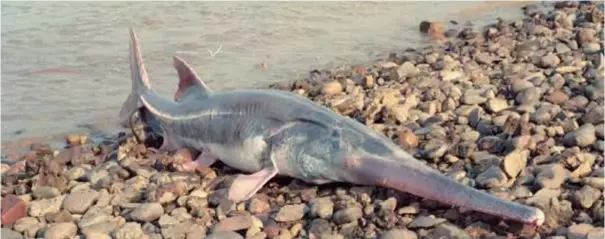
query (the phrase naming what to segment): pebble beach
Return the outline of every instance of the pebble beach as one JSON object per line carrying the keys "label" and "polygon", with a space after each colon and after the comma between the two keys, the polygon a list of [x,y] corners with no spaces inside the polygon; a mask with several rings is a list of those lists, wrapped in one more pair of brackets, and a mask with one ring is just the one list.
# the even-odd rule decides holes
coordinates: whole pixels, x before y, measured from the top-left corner
{"label": "pebble beach", "polygon": [[[197,167],[196,172],[183,172],[179,166],[200,153],[182,149],[172,153],[158,154],[148,149],[162,143],[146,136],[146,144],[138,143],[129,129],[93,142],[88,135],[69,135],[64,148],[34,142],[23,152],[2,152],[2,223],[1,238],[63,238],[168,239],[308,238],[325,239],[364,238],[436,238],[510,238],[593,239],[605,237],[603,189],[605,185],[604,156],[605,151],[603,37],[603,2],[549,2],[545,9],[529,4],[519,9],[526,16],[522,19],[499,19],[495,24],[478,27],[449,27],[457,24],[426,21],[417,24],[432,46],[418,49],[403,49],[371,64],[342,66],[337,68],[311,70],[307,78],[274,84],[268,88],[293,92],[327,107],[341,115],[353,118],[390,138],[417,158],[460,183],[488,192],[503,199],[539,208],[547,215],[544,224],[537,228],[493,216],[454,207],[389,189],[340,183],[318,186],[287,178],[275,178],[250,200],[240,203],[230,202],[223,196],[238,171],[220,163],[208,168]],[[134,131],[141,135],[150,136],[140,124]]]}

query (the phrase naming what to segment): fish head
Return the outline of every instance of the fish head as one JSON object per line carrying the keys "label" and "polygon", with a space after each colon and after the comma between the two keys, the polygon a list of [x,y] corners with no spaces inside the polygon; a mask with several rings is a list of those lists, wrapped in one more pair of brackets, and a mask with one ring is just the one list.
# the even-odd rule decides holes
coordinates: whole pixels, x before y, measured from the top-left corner
{"label": "fish head", "polygon": [[455,181],[412,155],[383,135],[351,118],[343,117],[338,126],[325,127],[314,124],[303,124],[287,130],[292,135],[286,135],[279,142],[285,142],[290,163],[284,169],[304,180],[312,182],[329,181],[338,181],[370,186],[376,186],[388,188],[451,205],[467,208],[503,218],[515,220],[527,224],[538,226],[544,223],[545,215],[540,209],[504,200],[482,191]]}
{"label": "fish head", "polygon": [[340,148],[342,177],[356,183],[369,185],[380,186],[393,189],[447,204],[466,208],[535,226],[541,226],[545,220],[545,215],[540,209],[504,200],[482,191],[455,181],[412,155],[388,138],[354,120],[345,120],[341,132]]}

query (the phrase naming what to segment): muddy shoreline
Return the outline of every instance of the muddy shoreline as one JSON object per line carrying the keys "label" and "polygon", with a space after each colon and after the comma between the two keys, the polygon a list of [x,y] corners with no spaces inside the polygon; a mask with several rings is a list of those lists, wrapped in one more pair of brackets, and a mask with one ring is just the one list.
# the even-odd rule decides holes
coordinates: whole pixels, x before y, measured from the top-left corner
{"label": "muddy shoreline", "polygon": [[226,202],[223,197],[236,171],[220,163],[191,173],[182,172],[180,165],[195,158],[196,152],[182,150],[166,155],[155,154],[147,149],[149,145],[137,143],[128,131],[113,135],[70,135],[64,145],[50,145],[44,142],[20,142],[26,151],[2,149],[2,235],[11,238],[379,238],[545,238],[562,235],[567,238],[603,238],[604,137],[603,46],[603,3],[556,2],[545,11],[533,5],[526,5],[521,10],[527,15],[524,19],[502,20],[477,30],[463,27],[458,30],[436,22],[421,23],[419,28],[434,45],[420,49],[407,49],[374,63],[311,71],[307,79],[273,84],[269,88],[292,91],[330,108],[336,112],[356,119],[392,139],[419,159],[459,182],[491,193],[499,197],[540,208],[546,213],[546,223],[537,229],[485,214],[470,212],[388,189],[341,184],[317,186],[286,178],[274,179],[249,201],[237,204]]}

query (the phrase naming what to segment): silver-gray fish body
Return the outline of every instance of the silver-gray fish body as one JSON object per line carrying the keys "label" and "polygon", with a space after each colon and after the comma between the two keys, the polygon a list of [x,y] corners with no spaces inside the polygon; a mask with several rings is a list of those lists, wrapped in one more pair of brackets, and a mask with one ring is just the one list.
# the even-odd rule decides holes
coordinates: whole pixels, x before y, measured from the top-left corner
{"label": "silver-gray fish body", "polygon": [[[218,158],[227,165],[246,172],[255,172],[269,165],[271,158],[271,151],[283,152],[285,148],[292,147],[282,142],[276,142],[276,138],[289,142],[295,142],[294,138],[284,138],[284,135],[299,135],[290,131],[299,129],[295,127],[290,130],[290,125],[303,123],[321,128],[323,133],[333,131],[333,125],[340,123],[340,118],[328,109],[317,105],[311,101],[288,92],[268,90],[236,90],[231,92],[215,93],[198,99],[176,104],[148,94],[148,99],[152,105],[166,113],[166,117],[158,116],[163,119],[162,126],[168,136],[173,138],[179,145],[191,147],[202,150]],[[277,165],[293,165],[282,161],[287,158],[280,158]],[[274,145],[281,147],[276,149]],[[289,171],[285,168],[283,172]]]}
{"label": "silver-gray fish body", "polygon": [[357,184],[382,186],[451,204],[538,225],[544,223],[544,213],[538,209],[503,200],[484,192],[479,191],[454,181],[419,161],[396,145],[389,139],[356,121],[350,118],[341,116],[326,108],[296,95],[268,90],[242,90],[215,94],[200,100],[177,105],[173,102],[165,100],[152,93],[143,93],[142,98],[162,123],[162,128],[175,144],[203,150],[228,165],[242,171],[254,173],[274,166],[280,175],[294,177],[310,183],[320,184],[332,182],[348,182]]}

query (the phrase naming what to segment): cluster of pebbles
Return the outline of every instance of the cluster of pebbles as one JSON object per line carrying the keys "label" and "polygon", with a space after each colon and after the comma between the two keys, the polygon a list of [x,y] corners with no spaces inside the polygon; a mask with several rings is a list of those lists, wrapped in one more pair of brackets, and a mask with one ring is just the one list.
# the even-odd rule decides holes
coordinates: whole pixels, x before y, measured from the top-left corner
{"label": "cluster of pebbles", "polygon": [[157,144],[149,136],[146,144],[137,143],[131,134],[124,133],[94,144],[85,136],[69,136],[67,148],[56,150],[45,144],[33,144],[30,151],[18,156],[4,157],[2,167],[2,238],[114,238],[118,239],[157,238],[322,238],[566,238],[591,239],[604,237],[604,135],[603,12],[603,2],[556,2],[545,13],[532,4],[523,8],[526,18],[514,21],[502,20],[480,29],[468,28],[443,32],[444,26],[438,23],[423,22],[420,27],[442,42],[422,49],[409,49],[368,66],[351,66],[330,70],[314,70],[306,80],[276,84],[270,88],[292,91],[359,121],[392,139],[419,159],[461,183],[489,192],[501,198],[540,208],[546,213],[544,226],[536,228],[379,187],[365,187],[349,184],[311,185],[287,177],[273,180],[251,199],[241,203],[232,203],[225,199],[225,192],[237,171],[219,163],[209,168],[199,168],[194,172],[181,172],[179,166],[197,154],[184,149],[170,154],[157,154],[149,150],[149,142]]}

